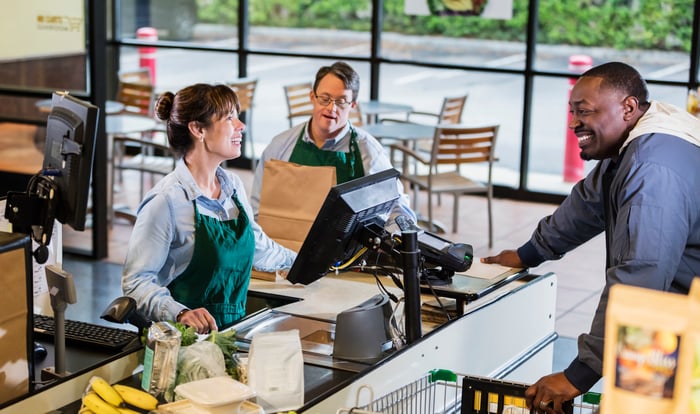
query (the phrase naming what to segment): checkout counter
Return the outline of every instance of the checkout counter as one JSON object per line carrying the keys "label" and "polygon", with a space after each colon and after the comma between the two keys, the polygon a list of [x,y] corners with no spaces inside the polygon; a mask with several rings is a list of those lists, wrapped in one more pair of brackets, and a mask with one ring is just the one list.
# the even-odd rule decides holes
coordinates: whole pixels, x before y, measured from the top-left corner
{"label": "checkout counter", "polygon": [[[330,384],[321,393],[305,393],[305,405],[296,412],[322,413],[336,412],[340,408],[354,407],[361,388],[369,386],[375,396],[386,394],[403,385],[423,377],[434,368],[448,369],[458,373],[531,383],[552,371],[554,331],[557,281],[555,274],[535,275],[510,271],[511,275],[497,275],[493,288],[484,283],[483,294],[464,289],[465,301],[463,314],[443,324],[423,323],[421,338],[371,365],[365,365],[342,381]],[[346,273],[338,275],[329,275],[307,286],[291,286],[286,281],[271,282],[251,281],[252,294],[273,294],[302,300],[275,308],[275,312],[281,312],[315,320],[328,318],[376,294],[377,288],[374,277],[358,273]],[[330,368],[333,373],[356,370],[357,366],[345,362],[326,364],[316,355],[305,353],[305,364]],[[470,276],[456,274],[452,284],[439,287],[443,300],[451,295],[457,299],[459,287],[469,283],[462,279]],[[318,386],[316,378],[304,377],[313,388]],[[422,303],[434,298],[423,292]],[[474,271],[483,270],[475,261]]]}
{"label": "checkout counter", "polygon": [[[316,350],[307,348],[313,340],[307,342],[304,353],[305,404],[296,412],[327,413],[358,405],[356,399],[362,387],[370,387],[374,396],[380,396],[423,376],[434,368],[448,369],[458,373],[532,383],[541,376],[550,373],[552,369],[557,278],[554,274],[534,275],[523,272],[510,272],[508,277],[500,277],[481,293],[464,290],[464,278],[470,278],[469,273],[484,270],[475,259],[475,266],[463,275],[456,274],[452,283],[437,289],[444,298],[464,299],[463,314],[441,324],[423,322],[420,338],[372,363],[341,361]],[[323,329],[334,330],[336,315],[380,293],[373,275],[348,272],[329,275],[309,285],[292,285],[285,280],[268,281],[252,279],[248,298],[252,302],[272,302],[280,306],[258,312],[235,327],[241,336],[240,350],[247,349],[245,336],[261,329],[275,329],[272,321],[284,314],[286,323],[279,325],[280,329],[299,329],[301,338],[309,337],[308,332]],[[143,351],[124,351],[116,355],[102,355],[67,347],[68,376],[29,394],[3,409],[3,413],[77,412],[80,397],[91,375],[98,375],[113,383],[122,382],[137,385]],[[424,291],[420,301],[427,302],[435,299]],[[382,277],[385,287],[393,286],[389,277]]]}

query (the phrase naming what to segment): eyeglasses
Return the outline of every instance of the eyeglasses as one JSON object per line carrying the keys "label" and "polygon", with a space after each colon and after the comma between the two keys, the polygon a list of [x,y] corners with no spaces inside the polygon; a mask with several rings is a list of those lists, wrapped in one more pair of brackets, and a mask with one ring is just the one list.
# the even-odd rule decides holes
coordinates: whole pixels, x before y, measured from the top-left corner
{"label": "eyeglasses", "polygon": [[335,106],[341,109],[345,109],[352,102],[348,102],[345,98],[334,99],[326,95],[315,95],[316,101],[322,106],[327,106],[334,102]]}

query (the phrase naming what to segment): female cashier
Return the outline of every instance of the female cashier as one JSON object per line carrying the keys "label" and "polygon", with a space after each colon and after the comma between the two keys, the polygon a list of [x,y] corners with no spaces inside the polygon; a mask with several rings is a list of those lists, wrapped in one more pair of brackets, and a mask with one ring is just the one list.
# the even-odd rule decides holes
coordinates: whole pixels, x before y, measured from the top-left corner
{"label": "female cashier", "polygon": [[261,271],[274,271],[291,266],[297,254],[271,240],[254,221],[242,181],[238,176],[220,166],[223,161],[240,157],[244,124],[238,119],[239,101],[234,91],[226,85],[194,84],[175,93],[166,92],[156,101],[156,116],[166,122],[168,141],[177,159],[175,170],[158,182],[145,196],[138,209],[136,222],[131,235],[122,278],[123,293],[134,298],[139,312],[154,321],[172,320],[193,327],[200,333],[226,328],[245,316],[246,295],[252,266]]}

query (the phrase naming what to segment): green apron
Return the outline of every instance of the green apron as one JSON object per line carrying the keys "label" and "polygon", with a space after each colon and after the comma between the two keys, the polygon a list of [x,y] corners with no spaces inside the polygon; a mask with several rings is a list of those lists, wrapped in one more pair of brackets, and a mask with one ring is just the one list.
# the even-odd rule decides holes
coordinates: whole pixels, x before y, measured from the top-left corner
{"label": "green apron", "polygon": [[336,170],[336,177],[337,185],[364,176],[364,170],[362,162],[362,158],[357,141],[357,134],[355,129],[351,127],[350,152],[332,151],[328,151],[320,149],[313,143],[303,141],[303,136],[305,128],[302,129],[291,155],[289,161],[299,164],[309,166],[333,166]]}
{"label": "green apron", "polygon": [[219,329],[224,329],[245,316],[246,299],[255,246],[254,235],[248,218],[235,193],[232,198],[239,211],[239,218],[226,221],[221,221],[199,213],[196,205],[193,201],[195,212],[195,243],[192,259],[184,272],[167,286],[174,299],[191,309],[205,307],[215,319]]}

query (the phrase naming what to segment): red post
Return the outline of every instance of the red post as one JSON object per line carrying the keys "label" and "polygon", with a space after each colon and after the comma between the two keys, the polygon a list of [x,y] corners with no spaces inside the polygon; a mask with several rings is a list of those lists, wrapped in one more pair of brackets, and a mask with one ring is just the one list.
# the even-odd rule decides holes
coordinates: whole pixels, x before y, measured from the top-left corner
{"label": "red post", "polygon": [[[156,48],[151,46],[143,46],[138,48],[139,58],[139,67],[148,68],[150,72],[151,83],[155,85],[156,81]],[[136,30],[137,39],[141,40],[154,42],[158,40],[157,30],[152,27],[143,27]]]}
{"label": "red post", "polygon": [[[584,177],[584,161],[580,156],[580,150],[578,146],[578,140],[573,130],[568,127],[571,122],[571,114],[567,109],[567,127],[563,174],[564,181],[569,182],[576,182],[580,180]],[[584,72],[592,67],[592,57],[585,55],[573,55],[569,57],[569,71],[579,74]],[[577,80],[576,76],[569,78],[569,86],[567,100],[570,96],[572,89]]]}

